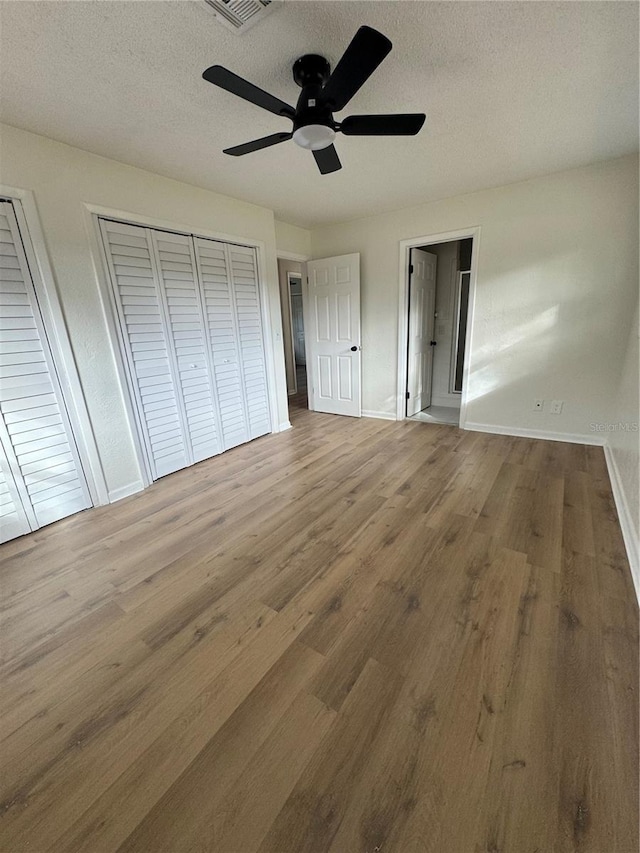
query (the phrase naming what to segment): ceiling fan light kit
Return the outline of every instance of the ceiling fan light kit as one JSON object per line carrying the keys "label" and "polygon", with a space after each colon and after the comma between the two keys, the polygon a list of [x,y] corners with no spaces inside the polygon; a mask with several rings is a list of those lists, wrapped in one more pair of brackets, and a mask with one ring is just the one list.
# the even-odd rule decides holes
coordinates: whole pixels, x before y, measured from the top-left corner
{"label": "ceiling fan light kit", "polygon": [[426,116],[422,113],[348,116],[341,123],[334,120],[333,113],[341,111],[393,48],[390,40],[374,29],[364,26],[359,29],[333,71],[325,58],[316,54],[308,54],[299,58],[293,65],[293,78],[302,91],[294,108],[221,66],[215,65],[205,70],[202,76],[207,81],[258,106],[293,122],[293,131],[278,133],[224,150],[230,156],[241,156],[291,139],[301,147],[312,151],[321,174],[327,174],[341,169],[341,164],[333,143],[338,131],[350,136],[393,135],[416,135],[423,126]]}
{"label": "ceiling fan light kit", "polygon": [[300,127],[294,131],[292,137],[294,142],[302,148],[314,151],[324,149],[333,143],[337,134],[331,127],[321,124],[310,124]]}

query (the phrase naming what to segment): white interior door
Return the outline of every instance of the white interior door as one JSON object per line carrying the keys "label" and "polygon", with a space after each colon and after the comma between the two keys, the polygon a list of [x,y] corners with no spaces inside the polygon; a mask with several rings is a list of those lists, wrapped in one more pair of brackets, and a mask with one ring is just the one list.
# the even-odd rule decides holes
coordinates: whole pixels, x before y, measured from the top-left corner
{"label": "white interior door", "polygon": [[0,202],[0,443],[2,451],[0,455],[0,497],[3,541],[60,519],[90,506],[91,501],[48,341],[35,289],[12,204]]}
{"label": "white interior door", "polygon": [[420,249],[411,249],[409,289],[409,322],[407,392],[407,416],[412,416],[430,405],[433,368],[433,350],[432,343],[434,331],[435,313],[437,256]]}
{"label": "white interior door", "polygon": [[308,368],[308,381],[311,389],[310,408],[316,411],[361,417],[360,285],[360,257],[358,253],[335,257],[312,261],[307,264],[308,276],[308,323],[305,331],[310,357]]}

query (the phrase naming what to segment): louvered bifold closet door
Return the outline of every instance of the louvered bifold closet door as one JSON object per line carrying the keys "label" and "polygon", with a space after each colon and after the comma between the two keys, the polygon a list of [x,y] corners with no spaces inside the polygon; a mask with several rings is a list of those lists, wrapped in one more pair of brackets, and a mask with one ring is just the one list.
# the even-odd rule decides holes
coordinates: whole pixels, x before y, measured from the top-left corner
{"label": "louvered bifold closet door", "polygon": [[239,348],[243,382],[245,391],[249,435],[251,439],[267,434],[271,430],[265,357],[256,254],[255,249],[232,244],[228,246],[239,340]]}
{"label": "louvered bifold closet door", "polygon": [[152,231],[152,238],[156,252],[157,263],[163,287],[170,337],[173,346],[178,374],[178,385],[181,392],[193,462],[201,461],[222,451],[223,447],[218,435],[218,420],[217,405],[211,373],[210,354],[204,323],[202,300],[198,279],[192,237],[166,232]]}
{"label": "louvered bifold closet door", "polygon": [[220,417],[220,424],[224,450],[229,449],[250,440],[251,436],[243,382],[238,329],[227,244],[196,237],[194,241],[201,279],[207,332],[210,344]]}
{"label": "louvered bifold closet door", "polygon": [[176,386],[173,352],[168,338],[167,323],[150,229],[102,220],[101,225],[121,329],[121,341],[129,366],[133,396],[137,407],[152,478],[156,479],[189,465],[191,460],[186,438],[186,419],[180,394]]}
{"label": "louvered bifold closet door", "polygon": [[29,532],[36,526],[33,518],[31,523],[26,512],[7,458],[3,451],[3,447],[0,447],[0,542],[4,542]]}
{"label": "louvered bifold closet door", "polygon": [[3,465],[12,469],[13,486],[3,477],[8,493],[17,489],[21,495],[22,509],[15,507],[19,516],[30,518],[30,527],[36,529],[92,505],[65,406],[13,207],[10,202],[0,202],[0,409],[2,416],[0,435],[4,451]]}

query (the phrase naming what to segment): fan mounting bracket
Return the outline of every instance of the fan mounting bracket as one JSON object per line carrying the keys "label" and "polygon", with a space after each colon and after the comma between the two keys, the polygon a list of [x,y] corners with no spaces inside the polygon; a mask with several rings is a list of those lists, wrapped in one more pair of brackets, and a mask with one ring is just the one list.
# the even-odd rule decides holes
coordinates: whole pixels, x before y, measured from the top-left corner
{"label": "fan mounting bracket", "polygon": [[314,54],[307,54],[297,59],[293,66],[293,78],[296,84],[302,88],[310,85],[321,86],[325,84],[329,78],[331,71],[330,63],[324,57]]}

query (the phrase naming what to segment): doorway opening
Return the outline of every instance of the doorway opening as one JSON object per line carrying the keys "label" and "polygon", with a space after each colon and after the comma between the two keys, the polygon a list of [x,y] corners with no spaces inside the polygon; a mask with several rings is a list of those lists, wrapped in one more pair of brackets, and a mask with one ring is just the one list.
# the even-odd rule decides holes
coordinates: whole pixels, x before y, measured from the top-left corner
{"label": "doorway opening", "polygon": [[403,278],[401,327],[399,361],[399,386],[398,417],[442,424],[462,425],[468,382],[467,364],[471,325],[470,320],[476,253],[477,233],[464,234],[405,241],[406,264]]}
{"label": "doorway opening", "polygon": [[303,307],[302,280],[301,276],[288,273],[292,343],[295,372],[296,393],[299,395],[307,392],[307,379]]}
{"label": "doorway opening", "polygon": [[303,300],[303,280],[305,273],[305,263],[279,257],[278,266],[280,288],[283,336],[287,384],[287,389],[291,406],[307,408],[307,375],[305,334]]}

